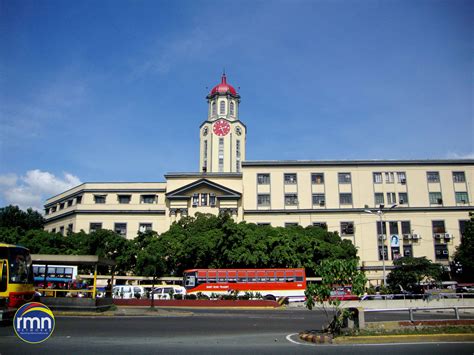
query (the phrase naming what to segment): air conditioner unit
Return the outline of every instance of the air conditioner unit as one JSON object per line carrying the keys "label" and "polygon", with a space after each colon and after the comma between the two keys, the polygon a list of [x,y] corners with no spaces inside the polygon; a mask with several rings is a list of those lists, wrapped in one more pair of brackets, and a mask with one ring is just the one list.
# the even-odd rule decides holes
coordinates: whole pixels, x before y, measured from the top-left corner
{"label": "air conditioner unit", "polygon": [[400,184],[406,184],[406,179],[404,178],[402,178],[400,182],[402,183]]}
{"label": "air conditioner unit", "polygon": [[448,250],[443,250],[443,255],[448,255]]}
{"label": "air conditioner unit", "polygon": [[409,234],[403,234],[403,238],[404,240],[408,240],[412,239],[412,236]]}
{"label": "air conditioner unit", "polygon": [[436,233],[438,234],[434,234],[434,238],[437,239],[441,239],[442,235],[443,234]]}
{"label": "air conditioner unit", "polygon": [[325,206],[325,201],[323,200],[319,202],[320,207],[321,206]]}
{"label": "air conditioner unit", "polygon": [[380,240],[386,240],[386,235],[379,235],[378,238]]}
{"label": "air conditioner unit", "polygon": [[437,199],[437,203],[439,204],[443,204],[443,200],[441,199]]}
{"label": "air conditioner unit", "polygon": [[417,240],[421,239],[421,236],[418,234],[413,234],[412,237],[413,240]]}
{"label": "air conditioner unit", "polygon": [[445,233],[444,235],[444,239],[447,240],[448,240],[452,239],[452,235],[448,233]]}
{"label": "air conditioner unit", "polygon": [[399,203],[400,205],[404,204],[404,200],[402,199],[400,199]]}

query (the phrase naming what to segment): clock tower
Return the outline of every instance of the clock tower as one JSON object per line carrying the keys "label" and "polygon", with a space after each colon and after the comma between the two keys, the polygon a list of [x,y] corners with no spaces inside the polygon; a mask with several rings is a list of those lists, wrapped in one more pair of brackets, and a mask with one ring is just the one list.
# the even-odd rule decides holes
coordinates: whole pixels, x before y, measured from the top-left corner
{"label": "clock tower", "polygon": [[200,171],[206,173],[218,173],[241,172],[241,163],[245,158],[246,127],[239,119],[239,110],[240,96],[236,91],[233,86],[227,83],[227,79],[224,72],[221,79],[221,83],[215,86],[210,92],[206,98],[208,103],[208,116],[206,121],[201,124],[200,129]]}

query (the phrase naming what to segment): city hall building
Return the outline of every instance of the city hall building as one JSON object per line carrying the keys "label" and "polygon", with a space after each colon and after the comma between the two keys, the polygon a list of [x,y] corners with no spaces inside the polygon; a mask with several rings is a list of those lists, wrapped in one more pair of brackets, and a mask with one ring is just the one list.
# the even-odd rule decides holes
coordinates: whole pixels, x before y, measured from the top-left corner
{"label": "city hall building", "polygon": [[220,83],[212,89],[207,97],[208,111],[207,119],[199,125],[199,170],[195,172],[165,174],[163,182],[135,183],[116,183],[110,182],[84,183],[47,200],[45,205],[46,231],[61,233],[110,229],[127,238],[134,238],[138,231],[154,230],[160,233],[167,231],[172,223],[185,216],[194,216],[197,212],[215,214],[227,212],[237,221],[280,227],[295,226],[320,226],[339,233],[342,238],[350,240],[358,249],[362,267],[366,270],[369,279],[378,280],[382,278],[383,263],[389,270],[393,260],[401,256],[425,257],[447,265],[460,241],[465,222],[469,219],[469,211],[473,211],[474,160],[367,160],[345,161],[249,161],[245,160],[247,127],[239,118],[240,96],[223,75]]}

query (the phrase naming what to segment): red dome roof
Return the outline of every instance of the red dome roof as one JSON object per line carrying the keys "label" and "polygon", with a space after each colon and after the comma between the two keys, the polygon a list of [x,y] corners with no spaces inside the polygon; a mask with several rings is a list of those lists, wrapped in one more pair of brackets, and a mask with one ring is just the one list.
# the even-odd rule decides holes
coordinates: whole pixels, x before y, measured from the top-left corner
{"label": "red dome roof", "polygon": [[220,94],[224,94],[229,93],[232,95],[237,95],[237,93],[233,86],[232,86],[226,82],[226,76],[224,73],[222,76],[221,83],[215,86],[211,91],[209,95],[212,96],[217,93]]}

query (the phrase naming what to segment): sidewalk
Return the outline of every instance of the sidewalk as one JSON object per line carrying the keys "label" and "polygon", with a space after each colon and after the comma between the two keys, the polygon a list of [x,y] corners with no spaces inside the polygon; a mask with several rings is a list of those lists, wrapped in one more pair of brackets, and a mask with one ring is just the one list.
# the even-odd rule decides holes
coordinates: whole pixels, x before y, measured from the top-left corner
{"label": "sidewalk", "polygon": [[125,307],[117,306],[115,310],[110,310],[102,312],[79,311],[75,310],[69,311],[53,311],[54,317],[65,317],[69,316],[80,317],[120,317],[127,316],[134,317],[132,316],[148,317],[185,316],[189,316],[194,313],[188,311],[174,310],[169,310],[160,308],[140,307]]}

